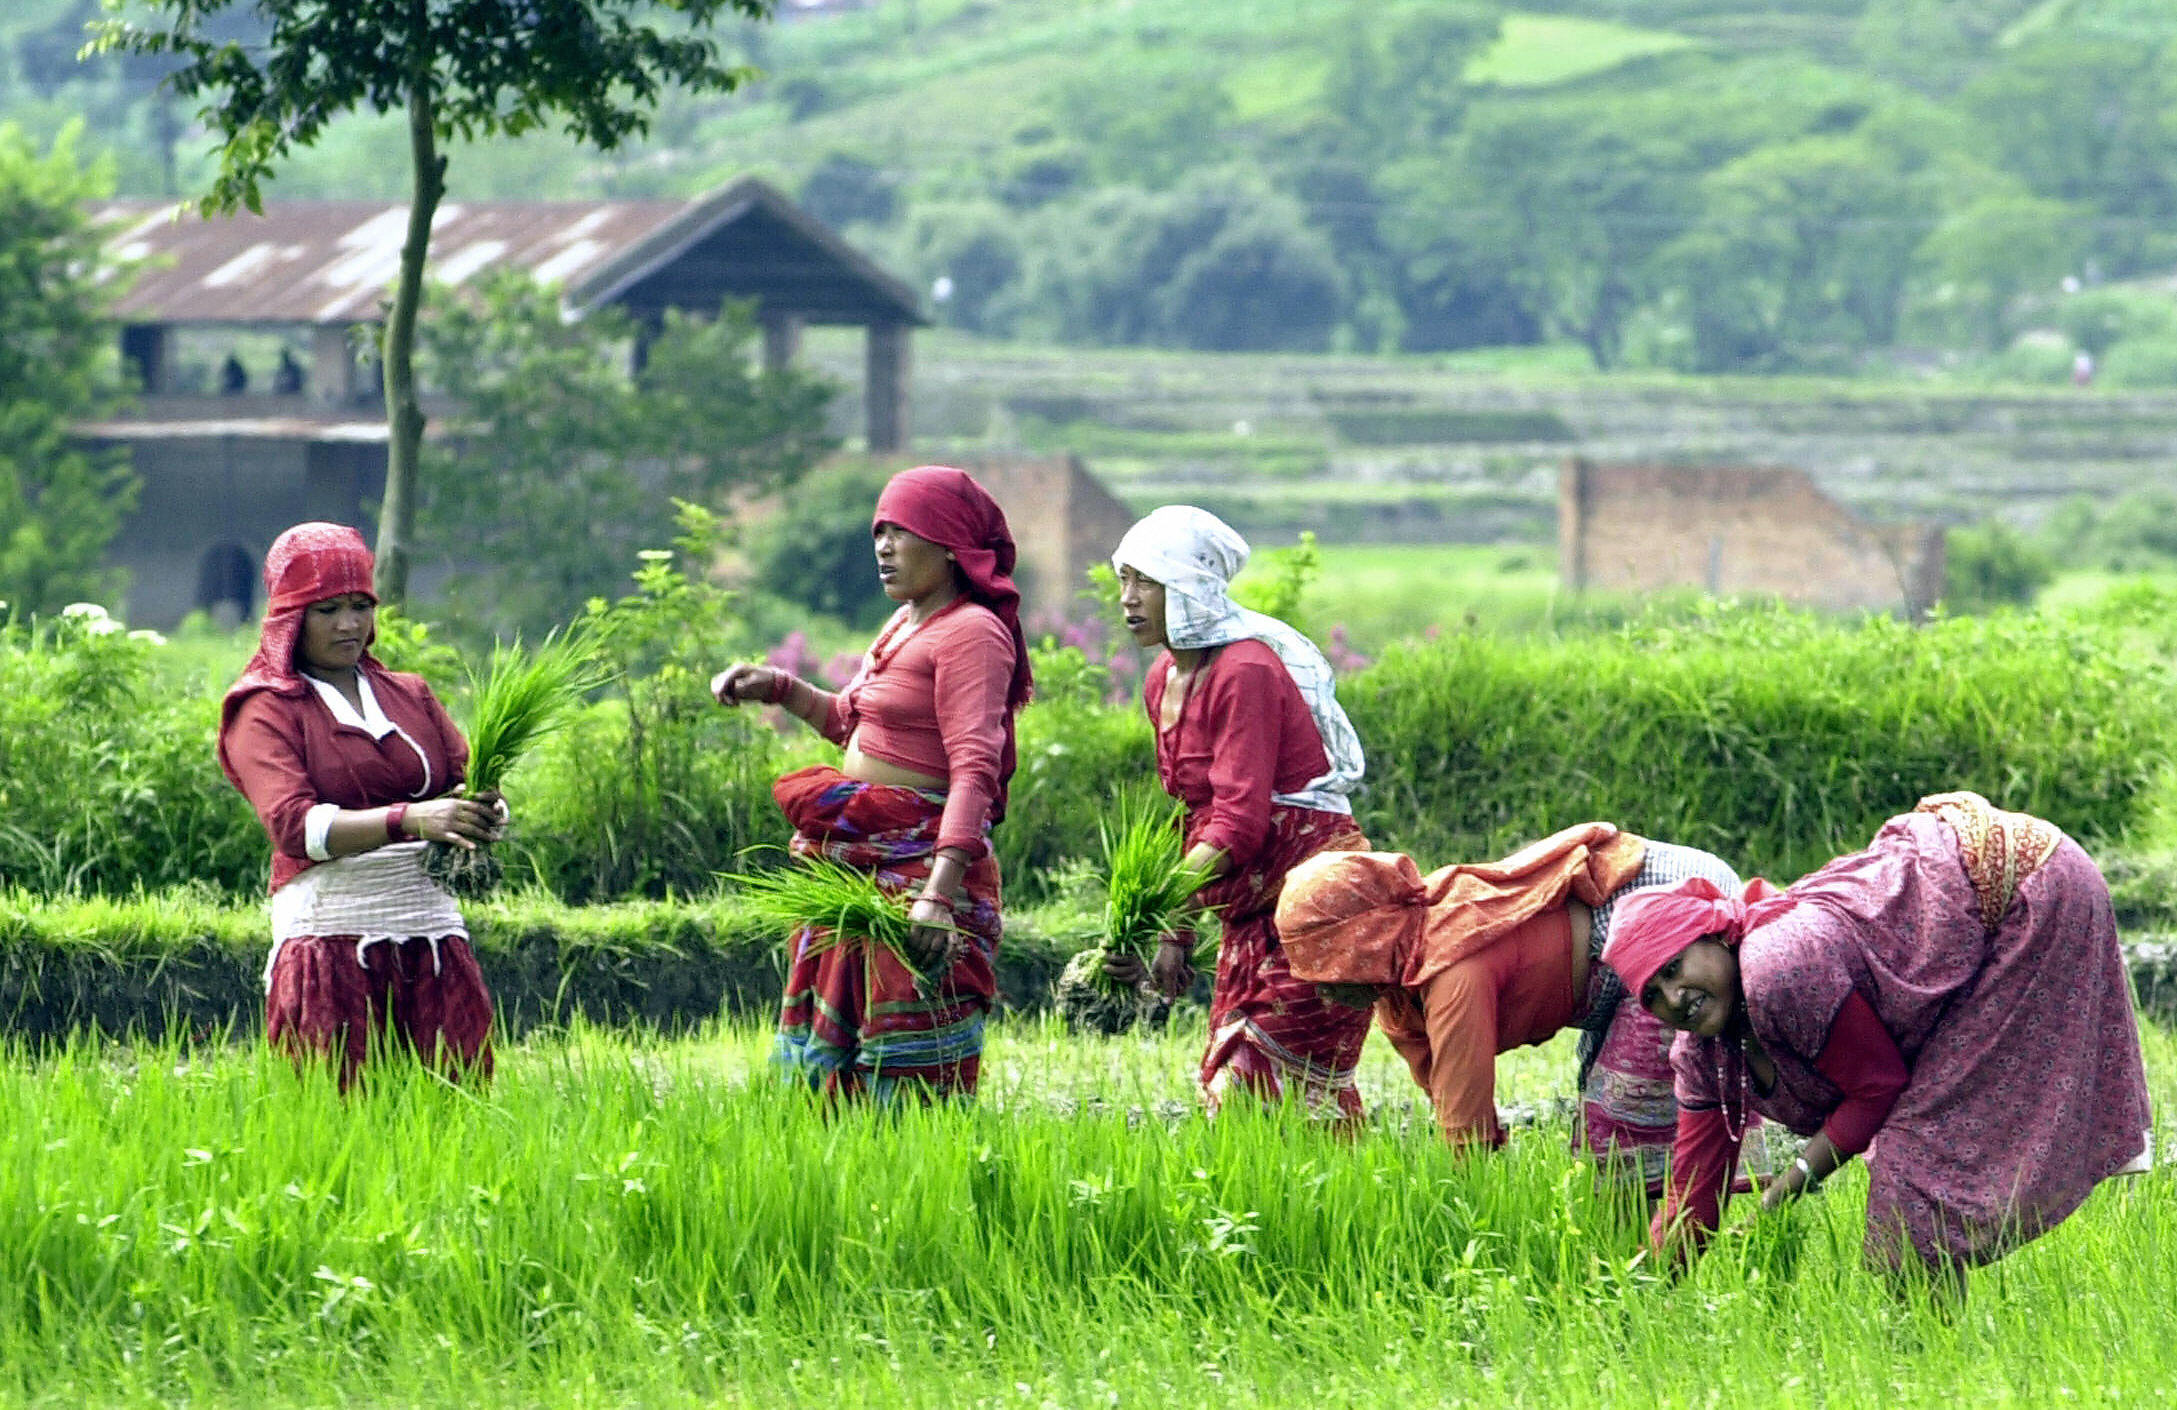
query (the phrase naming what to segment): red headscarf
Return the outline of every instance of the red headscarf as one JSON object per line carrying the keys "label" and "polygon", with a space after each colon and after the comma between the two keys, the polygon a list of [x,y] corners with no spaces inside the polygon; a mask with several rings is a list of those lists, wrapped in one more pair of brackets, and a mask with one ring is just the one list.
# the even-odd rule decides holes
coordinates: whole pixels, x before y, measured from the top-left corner
{"label": "red headscarf", "polygon": [[1010,576],[1016,563],[1016,547],[1003,512],[995,499],[966,472],[951,467],[921,466],[894,474],[878,498],[871,528],[890,523],[951,551],[967,586],[966,596],[995,613],[1013,638],[1016,656],[1007,699],[1006,743],[1000,769],[999,817],[1003,807],[1003,789],[1017,765],[1012,716],[1032,695],[1032,675],[1019,610],[1020,592]]}
{"label": "red headscarf", "polygon": [[[263,574],[267,600],[259,647],[223,700],[218,754],[229,779],[241,786],[228,759],[226,737],[241,703],[250,695],[261,690],[293,696],[305,688],[295,660],[303,616],[310,604],[357,591],[373,596],[374,558],[357,529],[325,522],[308,522],[291,527],[276,539],[267,554]],[[364,663],[375,667],[379,664],[365,652]]]}
{"label": "red headscarf", "polygon": [[1617,973],[1636,1002],[1655,973],[1701,938],[1713,937],[1735,950],[1747,932],[1793,906],[1793,898],[1759,877],[1747,883],[1739,896],[1729,895],[1706,878],[1694,877],[1671,886],[1650,888],[1633,893],[1617,904],[1602,959]]}

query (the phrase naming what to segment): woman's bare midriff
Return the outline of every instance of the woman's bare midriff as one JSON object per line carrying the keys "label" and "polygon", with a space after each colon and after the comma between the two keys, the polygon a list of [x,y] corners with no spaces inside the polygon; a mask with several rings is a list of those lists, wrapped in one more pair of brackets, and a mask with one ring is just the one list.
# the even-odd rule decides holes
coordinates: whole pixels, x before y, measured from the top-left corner
{"label": "woman's bare midriff", "polygon": [[842,765],[842,772],[855,779],[875,784],[943,790],[949,782],[945,777],[928,775],[864,753],[859,747],[857,737],[849,737]]}

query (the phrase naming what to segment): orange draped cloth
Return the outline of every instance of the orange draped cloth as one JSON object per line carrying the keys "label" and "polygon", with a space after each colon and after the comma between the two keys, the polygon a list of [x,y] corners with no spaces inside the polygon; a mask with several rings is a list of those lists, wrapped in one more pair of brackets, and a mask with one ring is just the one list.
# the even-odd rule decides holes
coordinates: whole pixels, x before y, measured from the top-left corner
{"label": "orange draped cloth", "polygon": [[1322,853],[1301,863],[1287,876],[1276,920],[1295,976],[1315,983],[1345,983],[1418,989],[1451,965],[1493,946],[1543,913],[1563,907],[1569,898],[1598,907],[1640,871],[1647,843],[1607,823],[1591,822],[1569,827],[1496,862],[1450,865],[1422,877],[1410,857],[1396,853]]}
{"label": "orange draped cloth", "polygon": [[1323,853],[1298,865],[1287,879],[1277,913],[1293,975],[1309,982],[1370,985],[1379,991],[1376,1020],[1430,1098],[1448,1140],[1502,1142],[1493,1102],[1495,1055],[1518,1046],[1546,1041],[1586,1009],[1586,995],[1574,992],[1570,899],[1598,907],[1640,872],[1647,844],[1602,822],[1563,830],[1499,862],[1448,866],[1423,878],[1410,858],[1398,853]]}

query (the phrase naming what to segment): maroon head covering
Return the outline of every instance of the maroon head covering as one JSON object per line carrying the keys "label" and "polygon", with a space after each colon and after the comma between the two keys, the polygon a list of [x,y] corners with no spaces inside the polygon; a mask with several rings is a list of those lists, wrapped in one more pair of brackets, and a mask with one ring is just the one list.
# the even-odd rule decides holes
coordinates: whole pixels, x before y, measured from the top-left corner
{"label": "maroon head covering", "polygon": [[1697,941],[1710,935],[1735,950],[1748,931],[1790,908],[1795,900],[1759,877],[1747,883],[1740,895],[1730,895],[1704,877],[1694,877],[1674,885],[1642,889],[1617,902],[1602,960],[1616,972],[1636,1002],[1655,973]]}
{"label": "maroon head covering", "polygon": [[879,495],[871,528],[890,523],[951,551],[966,585],[966,596],[995,613],[1013,638],[1016,656],[1007,699],[1006,743],[1000,769],[1000,796],[994,816],[1002,816],[1004,787],[1016,765],[1013,714],[1032,696],[1032,675],[1019,610],[1020,592],[1010,576],[1016,563],[1016,547],[1003,512],[995,499],[966,472],[952,467],[921,466],[895,474]]}
{"label": "maroon head covering", "polygon": [[[349,526],[309,521],[286,530],[274,542],[266,556],[263,574],[267,600],[259,647],[224,698],[218,751],[223,770],[241,787],[228,758],[226,738],[240,704],[258,690],[293,696],[306,688],[295,661],[303,616],[310,604],[359,591],[376,599],[373,584],[374,558],[359,532]],[[365,652],[364,663],[376,667],[379,663]]]}

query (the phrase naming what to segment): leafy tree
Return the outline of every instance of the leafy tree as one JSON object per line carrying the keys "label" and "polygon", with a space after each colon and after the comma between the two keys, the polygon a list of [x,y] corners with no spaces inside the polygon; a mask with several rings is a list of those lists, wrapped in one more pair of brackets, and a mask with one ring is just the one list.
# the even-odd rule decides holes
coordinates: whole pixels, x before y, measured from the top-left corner
{"label": "leafy tree", "polygon": [[1540,312],[1550,330],[1582,342],[1599,369],[1618,363],[1626,322],[1645,298],[1652,254],[1689,222],[1698,155],[1681,139],[1628,132],[1584,103],[1533,109],[1516,106],[1476,114],[1451,156],[1450,180],[1438,184],[1430,210],[1443,210],[1442,226],[1467,246],[1518,251],[1510,278],[1528,306]]}
{"label": "leafy tree", "polygon": [[1395,16],[1389,24],[1378,22],[1368,8],[1357,8],[1332,52],[1325,82],[1325,104],[1350,141],[1350,149],[1385,158],[1431,147],[1458,130],[1472,92],[1463,77],[1470,62],[1497,40],[1501,31],[1502,13],[1492,6],[1436,3]]}
{"label": "leafy tree", "polygon": [[1971,329],[1981,346],[2000,351],[2011,339],[2012,310],[2022,295],[2034,289],[2053,290],[2064,273],[2074,268],[2085,238],[2082,212],[2065,203],[2020,193],[1986,196],[1950,214],[1929,234],[1918,255],[1932,279],[1964,307]]}
{"label": "leafy tree", "polygon": [[1438,196],[1446,180],[1441,145],[1460,128],[1473,93],[1463,76],[1471,61],[1499,37],[1502,16],[1492,7],[1437,4],[1381,22],[1373,12],[1354,11],[1331,51],[1321,117],[1294,133],[1284,165],[1313,225],[1325,233],[1352,290],[1350,321],[1362,347],[1423,349],[1535,341],[1541,328],[1508,285],[1506,252],[1484,248],[1447,223]]}
{"label": "leafy tree", "polygon": [[1228,217],[1211,239],[1184,259],[1162,290],[1163,324],[1173,339],[1190,347],[1212,350],[1320,350],[1326,347],[1344,309],[1345,282],[1325,238],[1304,225],[1297,204],[1280,196]]}
{"label": "leafy tree", "polygon": [[1048,105],[1063,116],[1067,135],[1078,140],[1089,156],[1095,175],[1106,181],[1125,181],[1153,187],[1166,186],[1220,148],[1222,131],[1231,118],[1231,101],[1217,75],[1204,71],[1191,55],[1144,52],[1133,55],[1126,84],[1113,84],[1100,74],[1078,74],[1060,81]]}
{"label": "leafy tree", "polygon": [[1961,92],[1960,101],[1994,161],[2019,176],[2039,195],[2083,205],[2099,213],[2097,251],[2109,273],[2126,274],[2168,259],[2174,250],[2166,231],[2177,218],[2177,80],[2171,77],[2169,55],[2148,45],[2117,38],[2081,37],[2059,33],[2018,46]]}
{"label": "leafy tree", "polygon": [[857,155],[835,152],[826,156],[805,179],[800,190],[800,204],[819,220],[834,227],[856,222],[882,223],[892,219],[897,203],[897,177],[882,167]]}
{"label": "leafy tree", "polygon": [[123,455],[86,449],[71,438],[74,422],[110,410],[118,393],[111,361],[115,327],[107,312],[113,272],[88,215],[89,202],[110,194],[110,166],[82,167],[75,152],[81,125],[70,126],[42,156],[16,126],[0,124],[0,598],[18,612],[49,613],[70,602],[108,596],[117,585],[99,561],[135,496],[135,480]]}
{"label": "leafy tree", "polygon": [[874,569],[871,534],[872,511],[881,490],[897,467],[869,461],[830,466],[806,478],[779,514],[762,528],[751,547],[751,562],[757,578],[769,590],[820,613],[872,628],[882,622],[891,608]]}
{"label": "leafy tree", "polygon": [[250,0],[250,9],[269,29],[261,45],[221,40],[213,26],[238,0],[141,0],[161,23],[108,20],[96,45],[100,50],[177,56],[181,62],[166,83],[184,98],[204,98],[201,119],[219,138],[220,169],[200,204],[209,212],[261,209],[261,187],[296,148],[312,146],[335,117],[348,111],[405,112],[410,140],[411,193],[406,234],[383,343],[389,437],[387,479],[377,547],[377,588],[381,598],[398,603],[406,594],[424,424],[413,372],[415,333],[433,219],[445,190],[447,142],[494,135],[519,136],[557,119],[574,138],[607,150],[645,131],[660,94],[668,84],[699,91],[731,91],[751,73],[723,60],[707,30],[720,15],[766,16],[771,0]]}
{"label": "leafy tree", "polygon": [[2043,548],[2000,521],[1991,520],[1979,525],[1950,529],[1945,537],[1946,605],[1960,612],[1984,611],[1997,606],[2030,604],[2038,592],[2054,577],[2054,562]]}
{"label": "leafy tree", "polygon": [[2038,0],[1885,0],[1866,6],[1854,30],[1854,46],[1870,68],[1898,82],[1938,95],[1952,91],[1986,65],[2004,31],[2025,15]]}
{"label": "leafy tree", "polygon": [[1266,186],[1252,171],[1224,168],[1194,171],[1168,192],[1109,187],[1077,202],[1057,203],[1040,213],[1020,306],[1022,327],[1062,339],[1111,344],[1155,343],[1226,349],[1323,347],[1345,312],[1346,286],[1325,238],[1308,226],[1298,201]]}
{"label": "leafy tree", "polygon": [[2074,345],[2100,360],[2120,341],[2136,338],[2165,338],[2177,333],[2177,310],[2167,295],[2134,289],[2102,288],[2083,292],[2064,300],[2057,308],[2056,322]]}
{"label": "leafy tree", "polygon": [[478,299],[443,299],[423,330],[426,369],[434,385],[462,408],[455,423],[425,450],[430,482],[423,509],[433,538],[458,562],[480,562],[489,577],[492,624],[535,629],[566,618],[591,596],[610,590],[637,554],[673,538],[675,501],[715,506],[726,493],[766,493],[797,478],[834,446],[823,425],[831,388],[801,369],[757,370],[757,329],[747,307],[729,304],[711,321],[669,314],[652,342],[639,377],[626,370],[639,329],[625,313],[610,307],[569,323],[552,293],[511,271],[487,282]]}
{"label": "leafy tree", "polygon": [[1816,347],[1883,345],[1893,341],[1913,261],[1935,218],[1936,194],[1928,178],[1903,167],[1893,150],[1856,136],[1807,138],[1763,147],[1713,173],[1702,181],[1702,219],[1665,256],[1691,317],[1695,364],[1704,370],[1775,366]]}
{"label": "leafy tree", "polygon": [[921,275],[926,287],[941,278],[950,280],[949,295],[935,306],[946,323],[978,332],[999,333],[1010,331],[1003,320],[1005,296],[1020,277],[1024,260],[1017,217],[992,202],[948,202],[917,205],[904,231],[902,260]]}

